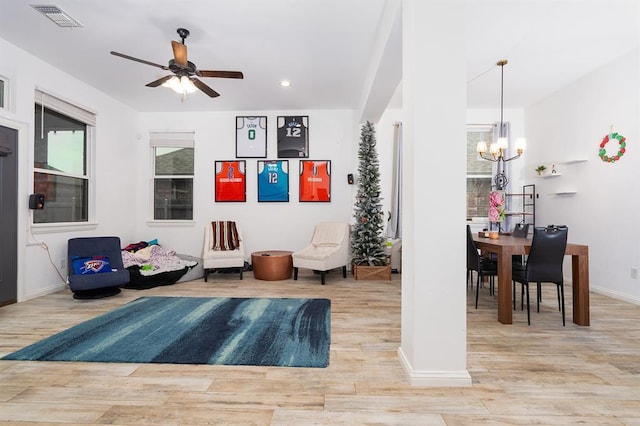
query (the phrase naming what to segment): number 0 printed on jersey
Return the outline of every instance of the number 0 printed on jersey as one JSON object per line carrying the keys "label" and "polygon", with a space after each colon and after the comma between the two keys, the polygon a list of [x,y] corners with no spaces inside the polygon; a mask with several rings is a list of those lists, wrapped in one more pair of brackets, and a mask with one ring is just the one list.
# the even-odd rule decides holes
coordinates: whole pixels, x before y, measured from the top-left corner
{"label": "number 0 printed on jersey", "polygon": [[267,155],[267,116],[238,116],[236,119],[236,158],[265,158]]}
{"label": "number 0 printed on jersey", "polygon": [[309,120],[308,116],[277,116],[277,136],[278,158],[309,158]]}
{"label": "number 0 printed on jersey", "polygon": [[289,202],[289,181],[288,160],[275,160],[271,161],[263,160],[258,160],[257,164],[258,170],[258,202]]}

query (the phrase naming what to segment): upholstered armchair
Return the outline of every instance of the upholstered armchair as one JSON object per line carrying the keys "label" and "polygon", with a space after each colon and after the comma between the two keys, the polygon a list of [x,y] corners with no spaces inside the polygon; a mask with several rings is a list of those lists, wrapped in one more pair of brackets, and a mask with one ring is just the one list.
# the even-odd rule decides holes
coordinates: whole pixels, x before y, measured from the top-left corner
{"label": "upholstered armchair", "polygon": [[110,296],[120,293],[120,288],[130,282],[130,272],[124,268],[122,259],[120,238],[112,236],[94,237],[73,238],[68,240],[68,280],[69,286],[76,299],[86,299]]}
{"label": "upholstered armchair", "polygon": [[342,267],[343,277],[346,278],[346,267],[349,262],[349,226],[347,223],[335,222],[321,222],[316,225],[313,234],[310,244],[302,249],[292,254],[293,260],[294,280],[297,280],[299,268],[307,268],[319,272],[321,277],[321,284],[324,285],[326,272],[335,268]]}
{"label": "upholstered armchair", "polygon": [[219,269],[230,268],[239,268],[240,272],[240,279],[243,279],[243,272],[245,259],[243,239],[241,229],[235,222],[229,221],[213,221],[205,227],[204,241],[202,257],[204,272],[204,281],[207,282],[209,273],[214,272]]}

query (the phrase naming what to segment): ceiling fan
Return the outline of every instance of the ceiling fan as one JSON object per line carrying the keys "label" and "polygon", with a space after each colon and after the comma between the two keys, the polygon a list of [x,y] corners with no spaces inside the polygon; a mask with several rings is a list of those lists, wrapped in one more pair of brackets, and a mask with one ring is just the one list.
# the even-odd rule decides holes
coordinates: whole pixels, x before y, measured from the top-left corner
{"label": "ceiling fan", "polygon": [[192,87],[194,86],[212,98],[220,96],[217,92],[196,77],[205,77],[228,78],[243,79],[243,73],[238,71],[199,70],[193,62],[187,60],[187,46],[183,43],[190,33],[188,29],[178,28],[177,32],[182,42],[171,41],[174,58],[168,61],[168,66],[155,63],[113,51],[109,52],[113,55],[126,59],[157,67],[174,73],[146,84],[147,87],[156,87],[162,85],[170,87],[185,97],[187,92],[185,88],[178,90],[173,85],[185,84]]}

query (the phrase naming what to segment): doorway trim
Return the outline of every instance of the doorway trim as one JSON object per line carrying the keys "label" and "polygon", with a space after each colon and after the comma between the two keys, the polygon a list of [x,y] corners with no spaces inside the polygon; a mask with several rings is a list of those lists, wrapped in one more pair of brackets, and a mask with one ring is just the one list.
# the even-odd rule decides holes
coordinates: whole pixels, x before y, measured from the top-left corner
{"label": "doorway trim", "polygon": [[16,249],[17,253],[17,302],[19,303],[25,300],[25,294],[26,290],[24,285],[26,249],[27,243],[27,235],[29,215],[28,210],[28,180],[28,160],[30,156],[31,148],[28,140],[29,132],[29,123],[19,121],[4,116],[0,109],[0,125],[16,130],[18,133],[17,151],[18,159],[18,165],[17,178],[18,182],[17,195],[17,245]]}

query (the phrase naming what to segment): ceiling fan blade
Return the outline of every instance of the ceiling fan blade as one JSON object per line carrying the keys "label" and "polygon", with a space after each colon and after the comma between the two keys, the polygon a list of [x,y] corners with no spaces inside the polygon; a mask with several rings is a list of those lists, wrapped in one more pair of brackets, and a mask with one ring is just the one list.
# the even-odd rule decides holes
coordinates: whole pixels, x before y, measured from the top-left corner
{"label": "ceiling fan blade", "polygon": [[165,70],[169,70],[169,67],[148,61],[133,57],[128,55],[113,51],[109,52],[115,56],[122,57],[122,58],[149,65],[160,68]]}
{"label": "ceiling fan blade", "polygon": [[171,41],[175,62],[177,64],[184,68],[188,67],[187,60],[187,47],[183,44],[175,41]]}
{"label": "ceiling fan blade", "polygon": [[192,77],[191,80],[197,88],[212,98],[220,96],[219,94],[200,80]]}
{"label": "ceiling fan blade", "polygon": [[207,77],[228,78],[243,79],[244,77],[242,72],[236,71],[226,71],[204,70],[197,70],[196,73],[199,77]]}
{"label": "ceiling fan blade", "polygon": [[154,81],[147,84],[145,85],[148,87],[157,87],[161,85],[173,77],[173,75],[168,75],[170,76],[166,76]]}

